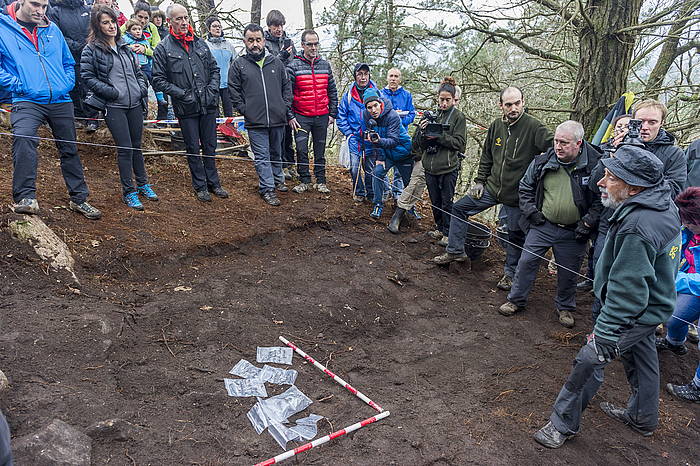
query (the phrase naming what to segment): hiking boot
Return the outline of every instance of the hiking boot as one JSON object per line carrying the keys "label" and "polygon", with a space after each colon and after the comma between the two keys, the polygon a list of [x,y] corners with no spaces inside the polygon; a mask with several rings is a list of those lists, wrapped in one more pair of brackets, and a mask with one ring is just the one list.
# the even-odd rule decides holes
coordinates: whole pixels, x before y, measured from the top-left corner
{"label": "hiking boot", "polygon": [[406,211],[406,210],[399,207],[398,206],[395,210],[390,222],[387,227],[390,232],[394,234],[398,234],[399,232],[400,224]]}
{"label": "hiking boot", "polygon": [[15,213],[22,214],[34,215],[39,213],[39,207],[37,199],[23,198],[18,203],[14,204],[13,208]]}
{"label": "hiking boot", "polygon": [[515,314],[517,312],[523,310],[523,308],[509,301],[500,306],[500,307],[498,311],[501,315],[507,316],[511,316]]}
{"label": "hiking boot", "polygon": [[612,418],[628,426],[634,431],[639,434],[645,437],[651,436],[653,433],[653,431],[647,430],[633,424],[626,414],[626,410],[622,408],[619,408],[608,402],[601,402],[600,407],[602,411]]}
{"label": "hiking boot", "polygon": [[694,382],[692,381],[686,385],[679,385],[667,384],[666,387],[667,391],[674,396],[685,401],[696,403],[700,403],[700,387],[696,386]]}
{"label": "hiking boot", "polygon": [[407,214],[413,217],[417,220],[419,220],[423,218],[422,216],[417,210],[414,205],[414,207],[413,207],[407,211]]}
{"label": "hiking boot", "polygon": [[139,200],[137,192],[132,192],[123,196],[123,202],[129,207],[136,210],[143,211],[144,207],[140,200]]}
{"label": "hiking boot", "polygon": [[437,230],[434,230],[427,232],[427,234],[430,238],[437,240],[439,240],[443,237],[443,233],[441,231]]}
{"label": "hiking boot", "polygon": [[583,281],[577,283],[576,286],[576,291],[579,292],[584,292],[592,290],[593,286],[591,280],[581,280]]}
{"label": "hiking boot", "polygon": [[85,131],[88,133],[93,133],[97,131],[98,127],[97,122],[93,121],[89,121],[85,126]]}
{"label": "hiking boot", "polygon": [[261,196],[264,201],[268,204],[272,206],[278,206],[282,203],[280,201],[274,192],[275,191],[267,191],[269,192],[262,193]]}
{"label": "hiking boot", "polygon": [[219,186],[220,187],[213,188],[211,191],[214,195],[222,199],[226,199],[230,197],[229,192],[225,189],[223,187]]}
{"label": "hiking boot", "polygon": [[366,197],[365,196],[361,196],[355,195],[353,197],[353,201],[359,203],[363,203],[366,201]]}
{"label": "hiking boot", "polygon": [[283,171],[283,175],[284,173],[285,180],[289,181],[292,180],[292,176],[288,168],[284,168]]}
{"label": "hiking boot", "polygon": [[566,328],[570,328],[574,327],[575,321],[572,312],[567,310],[558,310],[558,319],[560,324]]}
{"label": "hiking boot", "polygon": [[288,186],[284,183],[277,183],[275,187],[276,190],[280,192],[288,192],[289,190]]}
{"label": "hiking boot", "polygon": [[370,217],[377,219],[379,219],[381,216],[383,212],[383,206],[380,204],[376,204],[370,214]]}
{"label": "hiking boot", "polygon": [[670,343],[664,336],[660,338],[656,338],[655,342],[657,351],[661,351],[668,350],[675,354],[680,356],[684,355],[688,353],[688,348],[684,344],[676,345]]}
{"label": "hiking boot", "polygon": [[508,291],[511,289],[512,285],[512,277],[510,277],[506,275],[503,275],[497,284],[496,287],[501,290]]}
{"label": "hiking boot", "polygon": [[158,197],[152,188],[152,184],[145,184],[145,185],[137,187],[138,194],[144,195],[148,200],[153,201],[158,201],[159,199]]}
{"label": "hiking boot", "polygon": [[313,186],[318,192],[325,194],[329,194],[331,192],[330,190],[325,183],[318,183]]}
{"label": "hiking boot", "polygon": [[94,220],[101,218],[101,212],[96,208],[90,205],[87,201],[77,204],[71,200],[69,203],[69,209],[79,213],[86,217],[87,219]]}
{"label": "hiking boot", "polygon": [[212,199],[210,194],[208,190],[206,189],[201,189],[203,190],[195,191],[195,194],[198,200],[202,202],[211,202]]}
{"label": "hiking boot", "polygon": [[437,245],[443,247],[447,247],[449,242],[449,241],[447,236],[444,236],[437,241]]}
{"label": "hiking boot", "polygon": [[558,448],[562,446],[568,438],[574,437],[572,435],[567,435],[560,433],[550,421],[543,427],[536,432],[533,437],[538,443],[548,448]]}
{"label": "hiking boot", "polygon": [[302,193],[311,189],[312,185],[309,183],[300,183],[292,189],[293,192],[298,193]]}
{"label": "hiking boot", "polygon": [[433,258],[432,262],[438,265],[447,265],[453,262],[463,262],[469,259],[468,255],[465,253],[458,253],[456,254],[447,252]]}
{"label": "hiking boot", "polygon": [[688,341],[696,345],[699,341],[698,331],[697,327],[691,327],[689,326],[687,337]]}

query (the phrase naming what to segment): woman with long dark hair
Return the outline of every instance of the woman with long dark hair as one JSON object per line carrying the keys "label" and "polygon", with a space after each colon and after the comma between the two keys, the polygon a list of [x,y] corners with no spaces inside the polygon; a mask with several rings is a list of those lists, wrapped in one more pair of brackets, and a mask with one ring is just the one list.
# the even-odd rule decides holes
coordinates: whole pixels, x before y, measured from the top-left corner
{"label": "woman with long dark hair", "polygon": [[157,201],[158,197],[148,182],[144,160],[141,150],[144,112],[147,108],[147,82],[135,56],[129,47],[121,40],[116,14],[112,8],[101,5],[92,9],[88,42],[82,53],[81,60],[81,76],[84,80],[89,91],[86,103],[104,111],[106,123],[117,146],[117,159],[122,187],[123,201],[130,207],[137,210],[144,210],[143,205],[139,199],[140,194],[153,201]]}

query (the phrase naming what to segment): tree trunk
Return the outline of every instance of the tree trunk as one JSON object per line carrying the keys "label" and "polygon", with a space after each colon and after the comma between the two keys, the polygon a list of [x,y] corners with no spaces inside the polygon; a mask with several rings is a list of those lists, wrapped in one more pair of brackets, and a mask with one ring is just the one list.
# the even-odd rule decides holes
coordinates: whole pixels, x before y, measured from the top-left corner
{"label": "tree trunk", "polygon": [[[645,89],[646,98],[657,99],[661,91],[659,90],[663,85],[664,80],[675,59],[687,50],[678,47],[681,34],[688,24],[689,20],[685,20],[672,25],[665,41],[662,47],[655,65],[650,74]],[[687,0],[679,9],[674,19],[677,20],[692,15],[693,11],[700,7],[700,1],[696,0]]]}
{"label": "tree trunk", "polygon": [[303,0],[303,7],[305,23],[305,30],[311,30],[314,28],[313,19],[312,9],[311,4],[311,0]]}
{"label": "tree trunk", "polygon": [[590,23],[583,17],[579,38],[579,64],[576,78],[571,119],[581,122],[585,129],[587,138],[594,134],[609,109],[610,105],[614,104],[625,91],[636,36],[635,32],[617,33],[622,28],[637,25],[643,0],[589,0],[585,8],[585,13]]}
{"label": "tree trunk", "polygon": [[251,7],[251,23],[256,24],[260,24],[261,18],[261,14],[262,0],[252,0]]}

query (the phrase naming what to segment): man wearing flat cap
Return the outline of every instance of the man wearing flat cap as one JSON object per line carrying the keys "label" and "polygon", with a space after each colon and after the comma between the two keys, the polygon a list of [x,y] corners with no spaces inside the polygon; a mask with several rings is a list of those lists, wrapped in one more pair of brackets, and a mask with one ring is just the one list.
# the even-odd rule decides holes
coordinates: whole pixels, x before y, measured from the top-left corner
{"label": "man wearing flat cap", "polygon": [[666,321],[673,312],[676,295],[674,283],[680,257],[680,217],[671,197],[671,188],[663,176],[663,163],[652,153],[642,148],[623,144],[612,157],[602,160],[606,172],[599,183],[603,205],[614,209],[606,242],[595,270],[594,291],[604,306],[587,343],[577,354],[571,373],[556,399],[549,422],[534,435],[535,441],[549,448],[557,448],[579,432],[581,414],[602,384],[604,367],[618,356],[622,361],[632,392],[625,408],[603,401],[599,407],[610,417],[626,425],[641,436],[651,436],[658,425],[659,375],[654,329],[657,325]]}

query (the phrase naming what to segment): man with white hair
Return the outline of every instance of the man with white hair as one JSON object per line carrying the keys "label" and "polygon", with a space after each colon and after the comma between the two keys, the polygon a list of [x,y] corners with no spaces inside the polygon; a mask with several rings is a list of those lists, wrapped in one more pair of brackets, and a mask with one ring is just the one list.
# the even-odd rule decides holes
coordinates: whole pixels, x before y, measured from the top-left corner
{"label": "man with white hair", "polygon": [[553,147],[536,157],[529,166],[519,185],[519,207],[522,212],[521,225],[527,233],[522,254],[518,262],[508,300],[499,310],[502,315],[510,316],[525,308],[528,295],[535,281],[542,256],[551,248],[559,265],[555,303],[560,323],[566,327],[574,327],[574,318],[572,314],[576,307],[576,273],[580,268],[587,241],[597,222],[602,208],[600,197],[589,185],[591,174],[602,154],[601,150],[584,141],[584,129],[579,122],[569,120],[559,125],[555,132]]}

